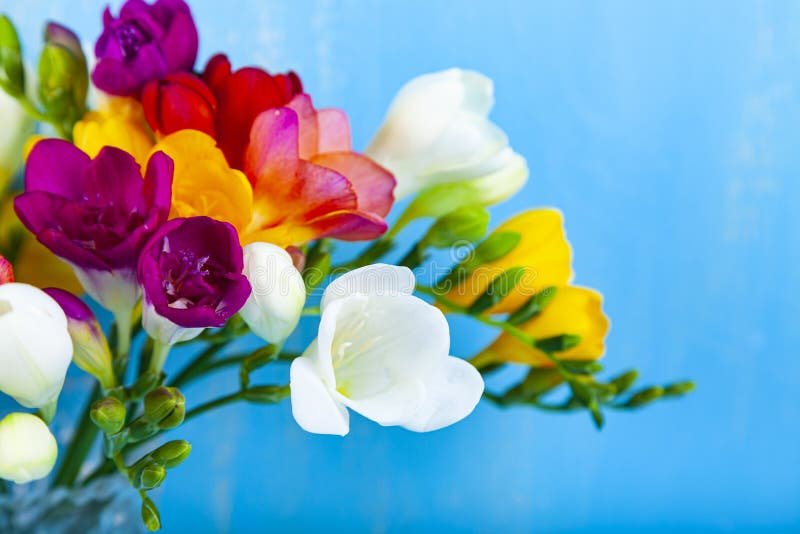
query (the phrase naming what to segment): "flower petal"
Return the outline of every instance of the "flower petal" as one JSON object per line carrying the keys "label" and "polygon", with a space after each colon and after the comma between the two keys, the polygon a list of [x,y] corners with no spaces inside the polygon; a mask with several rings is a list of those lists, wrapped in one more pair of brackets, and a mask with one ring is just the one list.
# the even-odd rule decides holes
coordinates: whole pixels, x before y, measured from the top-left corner
{"label": "flower petal", "polygon": [[321,434],[330,434],[344,436],[349,432],[349,415],[346,409],[335,401],[317,371],[314,362],[311,358],[304,356],[293,360],[290,371],[290,379],[292,414],[299,426],[309,432]]}
{"label": "flower petal", "polygon": [[351,143],[351,134],[349,120],[344,111],[335,108],[319,109],[317,113],[318,139],[318,153],[335,152],[349,152],[352,150]]}
{"label": "flower petal", "polygon": [[403,422],[401,426],[409,430],[417,432],[430,432],[454,424],[469,415],[474,409],[480,400],[484,390],[484,382],[480,373],[468,362],[459,358],[449,356],[439,361],[425,381],[425,399],[423,404],[410,420]]}
{"label": "flower petal", "polygon": [[35,144],[27,159],[25,174],[25,190],[29,192],[36,191],[43,191],[60,195],[72,199],[79,198],[85,188],[81,180],[91,161],[88,156],[69,142],[58,139],[43,139]]}
{"label": "flower petal", "polygon": [[416,285],[416,280],[412,271],[406,267],[383,264],[373,264],[350,271],[340,276],[330,283],[324,292],[321,304],[321,309],[323,313],[328,305],[341,298],[356,294],[371,296],[376,295],[412,295]]}
{"label": "flower petal", "polygon": [[311,161],[318,165],[332,169],[345,176],[352,185],[356,193],[359,210],[379,215],[383,217],[389,213],[394,200],[393,191],[395,184],[395,180],[391,173],[367,157],[351,152],[331,152],[315,156]]}

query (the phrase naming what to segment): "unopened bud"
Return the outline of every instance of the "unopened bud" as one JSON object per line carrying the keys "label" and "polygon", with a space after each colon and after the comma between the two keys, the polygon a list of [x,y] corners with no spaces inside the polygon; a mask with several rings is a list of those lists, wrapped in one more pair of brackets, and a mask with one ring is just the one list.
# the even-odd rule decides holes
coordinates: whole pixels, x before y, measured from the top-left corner
{"label": "unopened bud", "polygon": [[152,464],[143,468],[139,474],[138,478],[135,482],[138,489],[149,490],[155,489],[161,485],[166,477],[167,473],[165,467],[157,464]]}
{"label": "unopened bud", "polygon": [[[146,419],[151,422],[158,424],[164,428],[173,428],[162,426],[162,423],[173,415],[176,410],[182,412],[185,401],[183,394],[178,389],[163,386],[155,389],[146,395],[144,401],[144,410]],[[181,422],[183,418],[181,415]]]}
{"label": "unopened bud", "polygon": [[20,42],[15,28],[9,19],[4,15],[0,17],[0,87],[12,96],[19,97],[25,93],[25,87],[24,68],[22,62]]}
{"label": "unopened bud", "polygon": [[664,395],[664,389],[659,386],[655,386],[640,391],[633,395],[625,404],[626,407],[635,408],[643,406],[656,400]]}
{"label": "unopened bud", "polygon": [[141,516],[144,523],[150,532],[160,531],[161,525],[160,515],[154,503],[148,498],[144,498],[142,503]]}
{"label": "unopened bud", "polygon": [[489,221],[489,214],[484,208],[477,206],[468,206],[456,210],[438,219],[431,227],[423,239],[423,244],[436,248],[448,248],[461,241],[474,242],[485,236]]}
{"label": "unopened bud", "polygon": [[192,447],[188,442],[181,440],[174,440],[163,445],[154,451],[150,455],[154,461],[168,469],[176,467],[182,463],[190,454]]}
{"label": "unopened bud", "polygon": [[126,409],[123,403],[114,397],[107,397],[94,403],[91,409],[90,416],[94,424],[102,431],[106,434],[112,435],[117,433],[121,430],[125,423],[126,415]]}

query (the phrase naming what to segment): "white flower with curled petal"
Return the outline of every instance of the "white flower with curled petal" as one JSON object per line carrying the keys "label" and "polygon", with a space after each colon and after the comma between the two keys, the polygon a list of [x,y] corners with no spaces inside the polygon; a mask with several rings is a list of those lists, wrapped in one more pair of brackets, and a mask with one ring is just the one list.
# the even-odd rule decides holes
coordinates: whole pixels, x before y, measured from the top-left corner
{"label": "white flower with curled petal", "polygon": [[348,408],[384,426],[400,426],[413,431],[424,432],[446,427],[468,416],[480,400],[484,386],[480,373],[466,361],[449,355],[449,329],[443,314],[436,308],[412,295],[415,285],[414,274],[408,268],[377,264],[351,271],[332,282],[323,295],[318,337],[291,367],[291,398],[293,415],[302,428],[312,433],[346,435],[349,430]]}
{"label": "white flower with curled petal", "polygon": [[476,187],[466,193],[472,196],[487,190],[486,197],[476,199],[486,205],[500,201],[518,191],[527,180],[528,171],[525,159],[511,150],[506,134],[496,125],[489,120],[488,115],[494,103],[492,80],[478,72],[454,68],[417,77],[409,82],[399,91],[391,105],[383,124],[366,150],[366,154],[393,173],[397,181],[395,196],[399,199],[433,185],[460,183],[463,187],[476,180]]}
{"label": "white flower with curled petal", "polygon": [[298,324],[306,298],[306,291],[303,277],[294,265],[292,258],[285,249],[269,243],[257,242],[244,246],[244,273],[251,285],[252,293],[239,313],[250,329],[261,338],[273,344],[281,343],[289,336]]}
{"label": "white flower with curled petal", "polygon": [[13,398],[22,405],[29,408],[40,408],[52,415],[73,355],[73,344],[69,334],[66,315],[56,301],[38,288],[23,283],[9,283],[0,285],[0,390]]}
{"label": "white flower with curled petal", "polygon": [[0,478],[12,481],[18,484],[23,484],[46,477],[51,471],[56,461],[58,449],[56,441],[46,424],[37,416],[27,413],[12,413],[0,421]]}

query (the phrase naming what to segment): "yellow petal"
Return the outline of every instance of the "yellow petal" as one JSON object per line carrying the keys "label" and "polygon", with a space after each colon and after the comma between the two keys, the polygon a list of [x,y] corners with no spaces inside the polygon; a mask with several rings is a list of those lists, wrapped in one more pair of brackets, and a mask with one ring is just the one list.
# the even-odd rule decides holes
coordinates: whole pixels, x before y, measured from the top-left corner
{"label": "yellow petal", "polygon": [[131,154],[141,166],[147,161],[147,157],[153,145],[152,137],[143,119],[137,117],[135,113],[126,110],[122,112],[101,112],[91,111],[85,114],[83,118],[74,125],[73,132],[74,144],[93,158],[104,146],[111,146],[119,148]]}
{"label": "yellow petal", "polygon": [[231,223],[241,235],[250,222],[253,212],[253,188],[243,173],[229,167],[223,153],[217,148],[215,139],[202,132],[194,130],[182,130],[166,136],[158,142],[151,152],[163,151],[173,159],[175,167],[173,183],[173,203],[170,218],[204,215],[219,220]]}
{"label": "yellow petal", "polygon": [[[536,339],[544,339],[565,334],[573,334],[581,337],[581,342],[576,346],[555,355],[562,360],[592,360],[600,358],[605,352],[604,342],[610,326],[610,321],[602,310],[602,295],[591,289],[572,286],[565,286],[557,289],[556,295],[543,311],[519,327],[519,328]],[[495,362],[511,362],[522,363],[534,366],[551,366],[552,364],[543,353],[507,333],[503,333],[477,357],[484,363]]]}
{"label": "yellow petal", "polygon": [[516,309],[536,293],[548,287],[566,285],[572,279],[571,256],[571,249],[565,234],[562,215],[558,210],[546,208],[527,211],[515,216],[501,225],[495,232],[515,232],[521,235],[520,242],[512,252],[499,260],[485,264],[479,268],[464,282],[449,292],[447,298],[459,305],[467,306],[486,290],[489,283],[502,272],[514,267],[523,267],[526,271],[520,282],[512,292],[496,306],[489,310],[489,313],[507,313]]}

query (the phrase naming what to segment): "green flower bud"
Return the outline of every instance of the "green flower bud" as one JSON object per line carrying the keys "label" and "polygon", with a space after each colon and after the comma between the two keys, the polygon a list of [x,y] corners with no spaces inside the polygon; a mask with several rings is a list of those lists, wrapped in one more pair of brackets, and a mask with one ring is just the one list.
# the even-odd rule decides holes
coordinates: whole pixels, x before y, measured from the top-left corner
{"label": "green flower bud", "polygon": [[190,454],[192,447],[188,442],[181,440],[174,440],[163,445],[151,453],[150,456],[154,461],[168,469],[171,469],[181,464]]}
{"label": "green flower bud", "polygon": [[112,435],[117,433],[123,428],[126,418],[126,409],[124,404],[114,397],[107,397],[94,403],[91,408],[90,417],[95,425],[106,434]]}
{"label": "green flower bud", "polygon": [[422,245],[441,249],[450,247],[459,242],[465,241],[470,243],[480,240],[486,233],[489,221],[489,213],[485,208],[478,206],[466,206],[453,211],[436,220],[421,241]]}
{"label": "green flower bud", "polygon": [[40,99],[50,117],[70,123],[77,121],[85,113],[85,102],[88,89],[88,73],[86,60],[78,39],[73,32],[62,26],[52,23],[47,26],[45,36],[45,46],[39,60],[39,93]]}
{"label": "green flower bud", "polygon": [[153,423],[159,424],[172,415],[177,410],[183,411],[185,399],[181,392],[175,388],[162,386],[155,389],[146,395],[144,401],[144,413],[147,420]]}
{"label": "green flower bud", "polygon": [[284,386],[267,385],[263,386],[257,386],[249,388],[244,393],[244,397],[248,402],[269,404],[279,402],[288,397],[290,393],[289,386]]}
{"label": "green flower bud", "polygon": [[137,489],[150,490],[157,488],[162,484],[167,474],[167,470],[163,466],[156,464],[150,464],[143,468],[139,473],[134,485]]}
{"label": "green flower bud", "polygon": [[558,336],[537,340],[535,344],[538,349],[548,353],[565,351],[580,344],[581,340],[581,336],[570,334],[564,334]]}
{"label": "green flower bud", "polygon": [[695,384],[689,380],[685,382],[681,382],[670,384],[664,387],[664,396],[681,396],[687,394],[695,389]]}
{"label": "green flower bud", "polygon": [[8,17],[4,16],[0,16],[0,87],[12,96],[17,97],[22,96],[25,92],[25,76],[21,53],[21,48],[18,36],[16,30]]}
{"label": "green flower bud", "polygon": [[629,408],[637,408],[653,402],[664,395],[664,387],[656,386],[641,390],[632,396],[624,405]]}
{"label": "green flower bud", "polygon": [[612,380],[608,383],[615,388],[617,394],[623,393],[630,389],[630,388],[638,378],[638,371],[632,370],[619,375]]}
{"label": "green flower bud", "polygon": [[511,292],[517,285],[525,274],[524,268],[520,267],[515,267],[504,271],[490,282],[483,294],[478,297],[468,309],[469,314],[477,315],[491,308],[497,304]]}
{"label": "green flower bud", "polygon": [[144,523],[148,530],[152,532],[160,530],[161,526],[160,514],[154,503],[150,499],[145,497],[142,503],[141,516]]}

